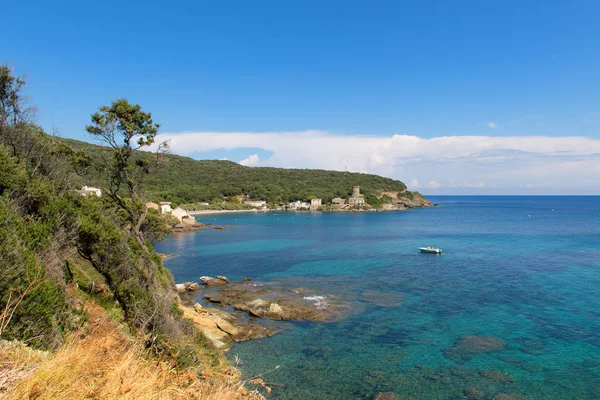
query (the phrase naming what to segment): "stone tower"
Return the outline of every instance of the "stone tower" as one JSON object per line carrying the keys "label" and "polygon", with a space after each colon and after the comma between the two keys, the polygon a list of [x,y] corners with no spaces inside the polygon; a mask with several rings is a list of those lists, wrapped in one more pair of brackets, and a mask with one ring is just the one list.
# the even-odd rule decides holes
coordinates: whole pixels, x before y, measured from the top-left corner
{"label": "stone tower", "polygon": [[360,186],[353,186],[352,191],[352,197],[360,197]]}

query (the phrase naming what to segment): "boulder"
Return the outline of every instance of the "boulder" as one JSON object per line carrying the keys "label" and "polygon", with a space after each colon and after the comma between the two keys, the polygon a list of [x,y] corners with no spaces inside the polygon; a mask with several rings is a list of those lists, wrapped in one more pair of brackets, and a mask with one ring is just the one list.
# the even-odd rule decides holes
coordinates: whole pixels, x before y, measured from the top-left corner
{"label": "boulder", "polygon": [[464,336],[457,341],[453,347],[444,350],[444,354],[447,358],[458,362],[462,362],[470,360],[474,356],[491,352],[503,349],[505,345],[504,341],[499,338],[491,336]]}
{"label": "boulder", "polygon": [[283,309],[276,303],[271,303],[269,309],[269,311],[270,313],[281,314],[283,313]]}
{"label": "boulder", "polygon": [[271,288],[265,285],[259,285],[244,283],[231,284],[226,287],[220,288],[218,292],[207,293],[203,296],[211,302],[226,306],[232,306],[237,310],[246,312],[252,316],[277,320],[295,320],[330,321],[343,319],[352,310],[349,304],[341,302],[330,296],[306,296],[304,291],[297,292],[285,289]]}
{"label": "boulder", "polygon": [[229,281],[225,276],[217,275],[216,278],[227,283],[229,283]]}
{"label": "boulder", "polygon": [[250,300],[247,304],[252,307],[257,308],[264,307],[268,304],[269,304],[268,302],[259,298],[256,299],[251,301]]}
{"label": "boulder", "polygon": [[217,327],[221,330],[225,332],[230,335],[239,335],[240,331],[240,330],[229,322],[225,320],[221,320],[216,323]]}
{"label": "boulder", "polygon": [[223,299],[221,295],[218,293],[208,293],[203,295],[203,297],[207,299],[209,302],[214,303],[222,304]]}
{"label": "boulder", "polygon": [[194,282],[185,282],[180,284],[176,284],[176,286],[178,293],[184,293],[186,292],[199,290],[201,288],[199,284]]}
{"label": "boulder", "polygon": [[228,348],[232,342],[237,342],[268,337],[278,332],[274,329],[249,322],[241,322],[234,316],[223,310],[210,308],[203,308],[197,303],[194,308],[183,307],[185,317],[191,319],[196,327],[201,330],[208,339],[218,348]]}
{"label": "boulder", "polygon": [[226,285],[229,281],[224,277],[219,277],[215,278],[207,276],[203,276],[199,279],[207,286],[222,286]]}

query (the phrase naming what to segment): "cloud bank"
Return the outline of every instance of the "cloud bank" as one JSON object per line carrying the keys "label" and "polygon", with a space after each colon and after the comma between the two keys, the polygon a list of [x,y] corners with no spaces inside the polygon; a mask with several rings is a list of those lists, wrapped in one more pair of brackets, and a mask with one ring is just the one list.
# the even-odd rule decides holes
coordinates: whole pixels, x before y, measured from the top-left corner
{"label": "cloud bank", "polygon": [[254,166],[259,164],[260,163],[260,159],[258,155],[256,154],[254,154],[249,156],[245,159],[240,161],[239,164],[247,166]]}
{"label": "cloud bank", "polygon": [[260,133],[250,132],[189,132],[159,135],[158,141],[170,140],[171,152],[182,155],[188,155],[218,150],[231,150],[247,148],[258,148],[272,153],[268,159],[261,160],[257,154],[250,155],[239,164],[253,166],[272,166],[288,168],[310,168],[373,173],[402,180],[412,189],[432,193],[565,193],[600,194],[600,140],[586,137],[496,136],[444,136],[432,138],[422,138],[410,135],[370,136],[337,135],[322,131]]}

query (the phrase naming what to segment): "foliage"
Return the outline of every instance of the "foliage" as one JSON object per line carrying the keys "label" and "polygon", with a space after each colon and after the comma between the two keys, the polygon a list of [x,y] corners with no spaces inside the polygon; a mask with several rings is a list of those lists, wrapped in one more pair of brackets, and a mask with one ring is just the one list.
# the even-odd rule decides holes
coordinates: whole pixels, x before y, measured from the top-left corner
{"label": "foliage", "polygon": [[[141,227],[147,214],[146,208],[139,187],[145,175],[149,173],[150,167],[155,164],[157,160],[146,159],[131,159],[134,151],[153,144],[160,125],[153,122],[150,113],[142,112],[140,105],[133,105],[123,98],[112,102],[110,107],[106,106],[100,107],[100,111],[91,115],[92,125],[87,125],[86,129],[93,137],[97,138],[111,149],[111,158],[103,158],[108,180],[104,182],[105,192],[113,202],[125,212],[129,220],[134,238],[142,249],[146,250],[144,239]],[[123,190],[128,200],[125,200],[121,194]],[[159,151],[163,148],[164,144],[159,147]]]}
{"label": "foliage", "polygon": [[153,209],[148,209],[147,215],[141,226],[141,230],[145,239],[151,242],[155,242],[162,239],[171,232],[169,228],[171,228],[179,224],[179,220],[175,217],[168,214],[163,215],[159,215],[157,211]]}
{"label": "foliage", "polygon": [[[164,154],[159,164],[146,178],[141,188],[155,201],[170,201],[180,204],[191,204],[201,202],[210,202],[212,207],[216,199],[225,199],[240,195],[245,195],[254,200],[264,200],[270,203],[285,203],[296,200],[308,201],[311,197],[322,198],[324,205],[336,197],[347,197],[351,194],[352,186],[358,185],[370,204],[376,206],[384,203],[377,200],[383,192],[400,192],[400,196],[406,196],[410,194],[402,182],[377,175],[320,170],[289,169],[262,167],[246,167],[230,161],[198,160],[171,154]],[[107,153],[108,149],[80,141],[65,139],[66,143],[77,149],[82,149],[94,159],[99,161]],[[154,156],[150,152],[133,152],[132,158],[148,163]],[[94,176],[91,180],[100,181],[100,176]]]}
{"label": "foliage", "polygon": [[[145,198],[139,186],[150,165],[130,157],[134,150],[130,141],[135,137],[137,147],[151,144],[158,127],[141,108],[120,100],[91,117],[94,125],[88,130],[106,139],[113,147],[104,160],[90,158],[82,148],[75,149],[20,117],[9,119],[0,129],[0,334],[3,338],[26,340],[33,345],[51,349],[63,342],[64,337],[83,319],[76,296],[69,294],[70,281],[82,282],[80,287],[108,304],[117,304],[123,311],[123,319],[148,348],[165,359],[172,359],[177,354],[177,365],[192,364],[202,368],[202,362],[196,355],[198,336],[174,309],[178,299],[171,274],[164,266],[148,240],[160,239],[167,231],[163,218],[153,214],[146,220]],[[78,173],[91,174],[105,180],[101,187],[108,187],[107,197],[81,196],[74,188],[86,181]],[[124,145],[119,145],[116,140],[123,140]]]}
{"label": "foliage", "polygon": [[70,335],[65,346],[55,353],[37,352],[16,343],[0,345],[0,360],[5,371],[17,371],[26,378],[11,384],[2,392],[2,398],[7,400],[28,399],[48,400],[54,399],[154,399],[237,400],[244,399],[253,400],[265,399],[255,392],[251,392],[240,385],[237,372],[228,366],[223,355],[202,353],[203,348],[197,349],[203,364],[222,364],[217,368],[205,371],[201,375],[196,371],[183,368],[173,369],[173,360],[156,360],[149,356],[148,351],[129,335],[120,324],[107,317],[106,313],[97,305],[90,303],[85,307],[90,316],[89,324]]}
{"label": "foliage", "polygon": [[24,121],[31,116],[33,109],[27,106],[26,102],[21,93],[22,89],[25,84],[25,78],[13,75],[13,68],[6,64],[0,66],[0,128],[12,125],[16,125]]}
{"label": "foliage", "polygon": [[25,168],[18,160],[10,155],[7,149],[0,145],[0,267],[0,309],[9,313],[10,318],[4,318],[0,333],[5,339],[18,338],[40,347],[54,347],[61,343],[64,333],[77,324],[81,315],[69,302],[65,293],[65,281],[62,269],[60,254],[70,241],[74,214],[62,199],[54,197],[48,185],[39,179],[26,179],[27,175]]}

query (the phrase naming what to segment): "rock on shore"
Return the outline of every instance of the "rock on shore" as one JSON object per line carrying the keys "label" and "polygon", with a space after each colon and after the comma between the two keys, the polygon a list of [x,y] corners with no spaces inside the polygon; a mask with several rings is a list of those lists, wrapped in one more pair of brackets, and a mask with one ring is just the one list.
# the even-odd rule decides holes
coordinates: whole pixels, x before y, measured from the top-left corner
{"label": "rock on shore", "polygon": [[178,293],[182,293],[194,291],[198,290],[201,288],[199,284],[194,282],[184,282],[186,283],[176,284],[176,286]]}
{"label": "rock on shore", "polygon": [[184,313],[184,317],[191,319],[196,327],[201,330],[206,337],[218,348],[222,349],[226,349],[234,342],[240,342],[248,340],[265,338],[271,336],[277,332],[276,330],[250,322],[243,322],[234,316],[223,310],[211,308],[204,308],[197,304],[193,307],[182,307]]}
{"label": "rock on shore", "polygon": [[226,277],[220,275],[215,278],[207,276],[203,276],[199,279],[207,286],[221,286],[225,285],[230,282],[229,281]]}
{"label": "rock on shore", "polygon": [[303,320],[327,322],[343,319],[350,311],[350,306],[331,296],[306,295],[306,291],[298,290],[288,290],[277,288],[271,288],[259,284],[243,282],[225,287],[216,292],[203,294],[205,298],[213,303],[225,306],[232,306],[238,310],[246,312],[255,317],[266,318],[276,320]]}

